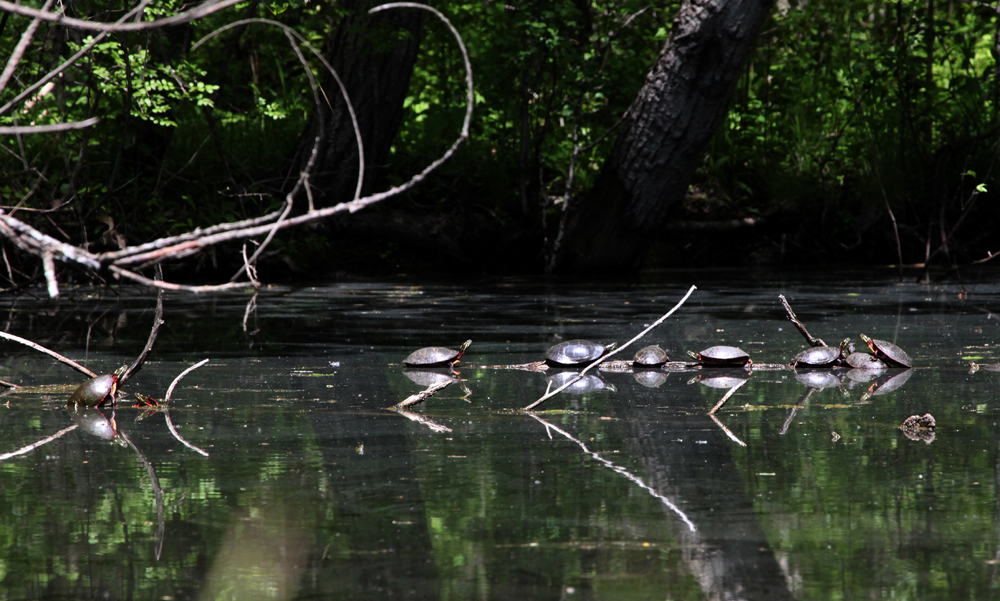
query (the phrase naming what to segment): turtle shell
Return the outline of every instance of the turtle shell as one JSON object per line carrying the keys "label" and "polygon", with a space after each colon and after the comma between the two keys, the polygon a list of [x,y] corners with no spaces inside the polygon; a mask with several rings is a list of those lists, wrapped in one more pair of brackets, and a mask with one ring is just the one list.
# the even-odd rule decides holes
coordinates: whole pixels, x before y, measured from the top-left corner
{"label": "turtle shell", "polygon": [[826,347],[813,347],[803,351],[794,357],[791,363],[794,366],[826,367],[832,365],[837,362],[841,355],[841,349],[837,347]]}
{"label": "turtle shell", "polygon": [[909,368],[914,365],[908,354],[896,345],[886,341],[870,338],[861,333],[861,337],[876,356],[884,361],[891,366]]}
{"label": "turtle shell", "polygon": [[644,367],[653,367],[660,366],[669,361],[669,358],[664,350],[657,345],[652,345],[640,349],[636,354],[633,361],[634,365]]}
{"label": "turtle shell", "polygon": [[117,374],[107,374],[90,379],[81,384],[71,395],[69,399],[70,404],[96,407],[102,404],[109,398],[113,399],[114,394],[117,389],[117,384],[119,377]]}
{"label": "turtle shell", "polygon": [[884,369],[887,366],[877,357],[870,354],[860,352],[856,352],[849,355],[846,360],[847,364],[853,368],[859,369],[876,370]]}
{"label": "turtle shell", "polygon": [[586,340],[570,340],[550,347],[546,353],[546,361],[550,364],[558,366],[572,366],[585,365],[593,362],[602,357],[609,350],[605,346]]}
{"label": "turtle shell", "polygon": [[409,366],[434,367],[442,367],[454,364],[458,361],[471,344],[471,340],[467,340],[458,350],[454,350],[443,347],[426,347],[413,352],[403,361],[404,365]]}
{"label": "turtle shell", "polygon": [[751,359],[747,353],[736,347],[720,345],[710,347],[696,354],[689,351],[691,356],[706,366],[740,366],[752,363]]}

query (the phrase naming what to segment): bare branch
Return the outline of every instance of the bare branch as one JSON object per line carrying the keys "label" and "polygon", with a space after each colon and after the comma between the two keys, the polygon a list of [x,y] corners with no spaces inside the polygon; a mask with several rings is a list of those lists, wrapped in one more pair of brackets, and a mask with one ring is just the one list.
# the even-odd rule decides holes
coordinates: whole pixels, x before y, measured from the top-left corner
{"label": "bare branch", "polygon": [[[107,35],[107,31],[97,35],[77,52],[61,64],[44,75],[6,104],[0,107],[0,114],[6,113],[11,108],[33,93],[54,78],[60,74],[68,67],[85,55],[103,39]],[[122,23],[143,11],[152,0],[143,0],[137,6],[127,13],[115,23]]]}
{"label": "bare branch", "polygon": [[[131,376],[141,368],[153,346],[157,338],[159,329],[164,323],[162,318],[163,314],[163,289],[159,289],[153,323],[145,346],[133,363],[119,379],[118,382],[119,386],[123,385]],[[157,281],[162,281],[162,270],[158,265],[156,276]]]}
{"label": "bare branch", "polygon": [[209,359],[205,359],[195,364],[186,369],[176,377],[168,388],[163,399],[164,404],[168,404],[173,391],[178,383],[187,375],[191,372],[199,368],[210,361]]}
{"label": "bare branch", "polygon": [[0,135],[15,134],[40,134],[82,129],[95,125],[101,120],[97,117],[93,117],[82,121],[61,123],[44,125],[22,126],[0,126]]}
{"label": "bare branch", "polygon": [[91,31],[108,32],[139,31],[180,24],[201,18],[239,3],[245,0],[221,0],[217,2],[206,2],[198,7],[173,16],[161,19],[136,23],[102,23],[67,17],[61,14],[35,9],[4,0],[0,0],[0,10],[58,24],[64,27]]}
{"label": "bare branch", "polygon": [[[5,89],[16,68],[35,33],[42,21],[36,18],[31,22],[22,35],[18,43],[11,54],[3,71],[0,75],[0,94]],[[55,0],[47,0],[41,10],[46,12]],[[61,10],[56,14],[61,14]]]}
{"label": "bare branch", "polygon": [[2,338],[28,346],[33,349],[49,355],[56,359],[90,377],[96,377],[97,374],[80,364],[58,353],[31,341],[9,333],[0,331],[0,338]]}
{"label": "bare branch", "polygon": [[43,445],[53,441],[76,429],[78,426],[74,424],[50,436],[35,442],[10,453],[0,454],[0,461],[3,461],[12,457],[25,454]]}
{"label": "bare branch", "polygon": [[447,387],[459,381],[458,377],[445,380],[441,380],[433,383],[425,389],[415,394],[408,397],[399,403],[389,408],[391,410],[401,410],[418,403],[422,402],[442,389]]}
{"label": "bare branch", "polygon": [[[310,212],[281,221],[284,211],[252,219],[214,226],[205,230],[197,229],[191,232],[114,252],[96,255],[61,242],[0,211],[0,233],[20,248],[38,256],[50,251],[55,258],[78,263],[95,270],[105,267],[120,276],[148,286],[169,290],[193,292],[213,292],[246,288],[251,284],[233,283],[211,286],[185,286],[152,280],[124,268],[129,265],[147,266],[164,260],[181,258],[220,243],[263,235],[272,235],[279,230],[312,222],[346,211],[352,213],[413,188],[453,155],[461,144],[468,138],[474,104],[472,72],[467,50],[458,32],[440,11],[423,5],[411,3],[393,3],[374,8],[371,12],[402,7],[415,8],[432,12],[447,25],[455,37],[462,54],[466,72],[467,94],[466,114],[460,135],[444,154],[406,182],[383,192]],[[234,3],[228,1],[206,5],[171,18],[140,24],[145,28],[154,24],[164,25],[183,22],[209,14]],[[239,22],[267,22],[281,28],[298,39],[332,71],[326,59],[294,31],[279,23],[252,19]],[[318,138],[312,155],[289,198],[305,183],[318,151]],[[13,12],[36,17],[38,12],[0,0],[0,8],[17,7]],[[108,31],[129,31],[137,28],[125,27]],[[217,31],[214,35],[239,23],[234,23]],[[360,134],[351,110],[359,142]],[[75,21],[59,20],[64,24],[69,23],[75,26]],[[50,12],[38,18],[52,17]],[[338,76],[332,73],[343,89]]]}

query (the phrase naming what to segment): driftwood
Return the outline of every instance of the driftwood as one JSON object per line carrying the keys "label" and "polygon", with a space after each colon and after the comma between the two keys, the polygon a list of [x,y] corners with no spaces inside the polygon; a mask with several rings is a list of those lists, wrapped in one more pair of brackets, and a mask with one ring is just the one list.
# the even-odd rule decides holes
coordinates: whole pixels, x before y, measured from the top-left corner
{"label": "driftwood", "polygon": [[421,402],[432,396],[441,390],[460,381],[457,377],[445,380],[441,380],[433,383],[420,392],[410,396],[396,405],[388,408],[390,410],[402,410],[413,405]]}

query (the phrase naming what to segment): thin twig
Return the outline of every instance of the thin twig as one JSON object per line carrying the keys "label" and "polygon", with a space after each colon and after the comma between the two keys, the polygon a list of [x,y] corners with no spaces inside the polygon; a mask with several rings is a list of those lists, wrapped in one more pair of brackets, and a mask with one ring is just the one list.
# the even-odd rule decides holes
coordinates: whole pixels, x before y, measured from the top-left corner
{"label": "thin twig", "polygon": [[[455,154],[460,146],[468,139],[474,102],[472,71],[467,50],[458,32],[443,14],[431,7],[410,3],[395,3],[376,7],[372,12],[401,7],[407,7],[430,11],[445,23],[455,37],[461,52],[466,72],[467,96],[466,114],[460,135],[445,153],[407,181],[386,191],[314,211],[274,224],[280,213],[274,213],[260,218],[215,226],[111,253],[95,255],[57,240],[0,211],[0,234],[30,254],[41,255],[44,251],[52,252],[55,258],[81,264],[95,270],[105,267],[118,275],[151,287],[188,292],[213,292],[246,288],[248,284],[234,283],[212,286],[187,286],[156,281],[122,268],[123,265],[155,263],[167,259],[182,258],[219,243],[269,234],[274,230],[302,225],[344,212],[352,213],[407,191],[421,183],[427,176]],[[168,24],[190,20],[229,5],[228,1],[196,9],[177,16],[153,22],[142,23],[143,27],[112,28],[113,31],[143,29],[151,23]],[[38,17],[39,12],[0,0],[0,8],[16,7],[15,13]],[[309,165],[315,160],[316,150],[315,146]],[[305,178],[301,177],[295,186],[301,185]],[[318,53],[314,48],[308,46],[311,52]],[[71,21],[59,20],[63,25]],[[293,32],[304,44],[304,39]],[[325,66],[326,59],[319,55]],[[308,166],[302,175],[307,176]],[[43,14],[42,19],[52,15]]]}
{"label": "thin twig", "polygon": [[189,448],[202,455],[208,457],[209,453],[195,446],[184,439],[174,425],[169,414],[169,401],[173,391],[177,384],[189,373],[209,362],[209,359],[205,359],[200,362],[189,367],[176,377],[168,388],[163,400],[163,406],[162,410],[168,428],[174,437],[180,442]]}
{"label": "thin twig", "polygon": [[822,339],[812,336],[803,323],[799,320],[784,296],[779,294],[779,298],[785,308],[788,319],[794,324],[799,331],[806,339],[811,346],[818,347],[824,347],[828,346]]}
{"label": "thin twig", "polygon": [[78,426],[74,424],[50,436],[12,452],[0,455],[0,461],[8,459],[12,457],[25,454],[43,445],[53,441],[76,429]]}
{"label": "thin twig", "polygon": [[741,446],[746,447],[747,445],[734,434],[713,414],[709,414],[709,416],[723,431],[729,438]]}
{"label": "thin twig", "polygon": [[709,415],[713,415],[734,395],[736,391],[750,380],[743,380],[727,391],[727,392],[716,404],[709,412]]}
{"label": "thin twig", "polygon": [[97,374],[80,364],[58,353],[31,341],[9,333],[0,331],[0,337],[28,346],[36,350],[49,355],[56,359],[90,377],[96,377]]}
{"label": "thin twig", "polygon": [[159,560],[164,539],[165,525],[165,521],[163,501],[163,491],[156,473],[152,464],[145,455],[124,431],[119,430],[118,435],[137,455],[147,471],[154,494],[154,502],[157,513],[157,527],[154,535],[155,547],[155,553],[157,560]]}
{"label": "thin twig", "polygon": [[187,368],[176,377],[166,391],[163,402],[164,404],[168,404],[173,391],[177,385],[185,376],[209,362],[209,359],[205,359]]}
{"label": "thin twig", "polygon": [[400,409],[392,409],[398,414],[411,420],[426,426],[435,432],[443,433],[452,432],[453,430],[448,427],[438,423],[431,419],[419,414]]}
{"label": "thin twig", "polygon": [[[0,73],[0,94],[5,90],[18,64],[42,21],[36,18],[31,22],[22,35],[18,43],[9,57],[6,65],[2,73]],[[54,0],[47,0],[40,10],[48,11]],[[5,132],[0,131],[0,133],[9,133]],[[61,13],[62,9],[58,11]]]}
{"label": "thin twig", "polygon": [[536,414],[529,415],[544,425],[551,440],[551,429],[567,438],[582,448],[584,452],[588,454],[602,464],[632,481],[658,499],[681,519],[688,527],[691,532],[697,532],[696,526],[680,508],[664,496],[657,492],[650,486],[644,483],[642,479],[634,475],[623,467],[619,466],[604,458],[599,454],[590,450],[585,443],[558,427],[543,419]]}
{"label": "thin twig", "polygon": [[536,401],[523,408],[524,411],[529,411],[541,403],[569,387],[581,379],[589,371],[623,350],[641,338],[646,334],[660,325],[682,306],[685,302],[697,288],[693,284],[682,299],[669,311],[637,335],[623,345],[588,366],[576,375],[577,377],[569,380],[557,389],[546,393]]}
{"label": "thin twig", "polygon": [[432,396],[437,392],[459,381],[458,377],[445,380],[440,380],[432,384],[422,391],[408,397],[401,402],[387,409],[391,410],[400,410],[421,402]]}
{"label": "thin twig", "polygon": [[[159,289],[152,327],[145,346],[133,363],[119,379],[119,386],[123,384],[136,372],[141,368],[153,346],[157,338],[159,329],[164,323],[162,319],[163,313],[163,290]],[[156,280],[162,280],[162,269],[157,265]]]}
{"label": "thin twig", "polygon": [[58,123],[54,124],[26,126],[0,126],[0,135],[31,134],[41,134],[82,129],[93,126],[101,120],[97,117],[93,117],[82,121]]}
{"label": "thin twig", "polygon": [[206,2],[198,7],[173,16],[161,19],[136,23],[103,23],[67,17],[60,14],[31,8],[4,0],[0,0],[0,10],[45,21],[52,22],[65,27],[90,31],[111,32],[137,31],[146,30],[185,23],[198,19],[229,7],[245,0],[221,0],[217,2]]}

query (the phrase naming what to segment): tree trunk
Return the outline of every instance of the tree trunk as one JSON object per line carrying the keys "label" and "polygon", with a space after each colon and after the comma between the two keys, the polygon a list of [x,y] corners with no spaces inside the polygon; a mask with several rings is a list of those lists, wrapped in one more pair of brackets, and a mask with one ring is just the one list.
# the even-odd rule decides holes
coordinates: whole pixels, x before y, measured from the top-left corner
{"label": "tree trunk", "polygon": [[627,116],[612,153],[594,187],[581,200],[569,218],[564,245],[557,250],[557,270],[578,271],[636,269],[652,236],[667,222],[671,208],[683,199],[690,179],[702,159],[704,149],[727,110],[729,100],[773,0],[685,0],[674,21],[672,32]]}
{"label": "tree trunk", "polygon": [[[344,4],[352,13],[341,22],[327,52],[328,59],[344,83],[358,120],[364,145],[365,173],[361,196],[368,194],[385,170],[391,144],[403,119],[403,105],[423,34],[423,11],[403,8],[387,10],[369,16],[366,11],[382,2],[367,0],[352,0]],[[323,138],[310,181],[316,207],[329,206],[354,199],[358,172],[358,152],[355,133],[342,93],[333,78],[328,76],[323,86],[325,94],[320,112],[314,114],[300,140],[287,177],[292,183],[308,161],[318,126],[322,120]]]}

